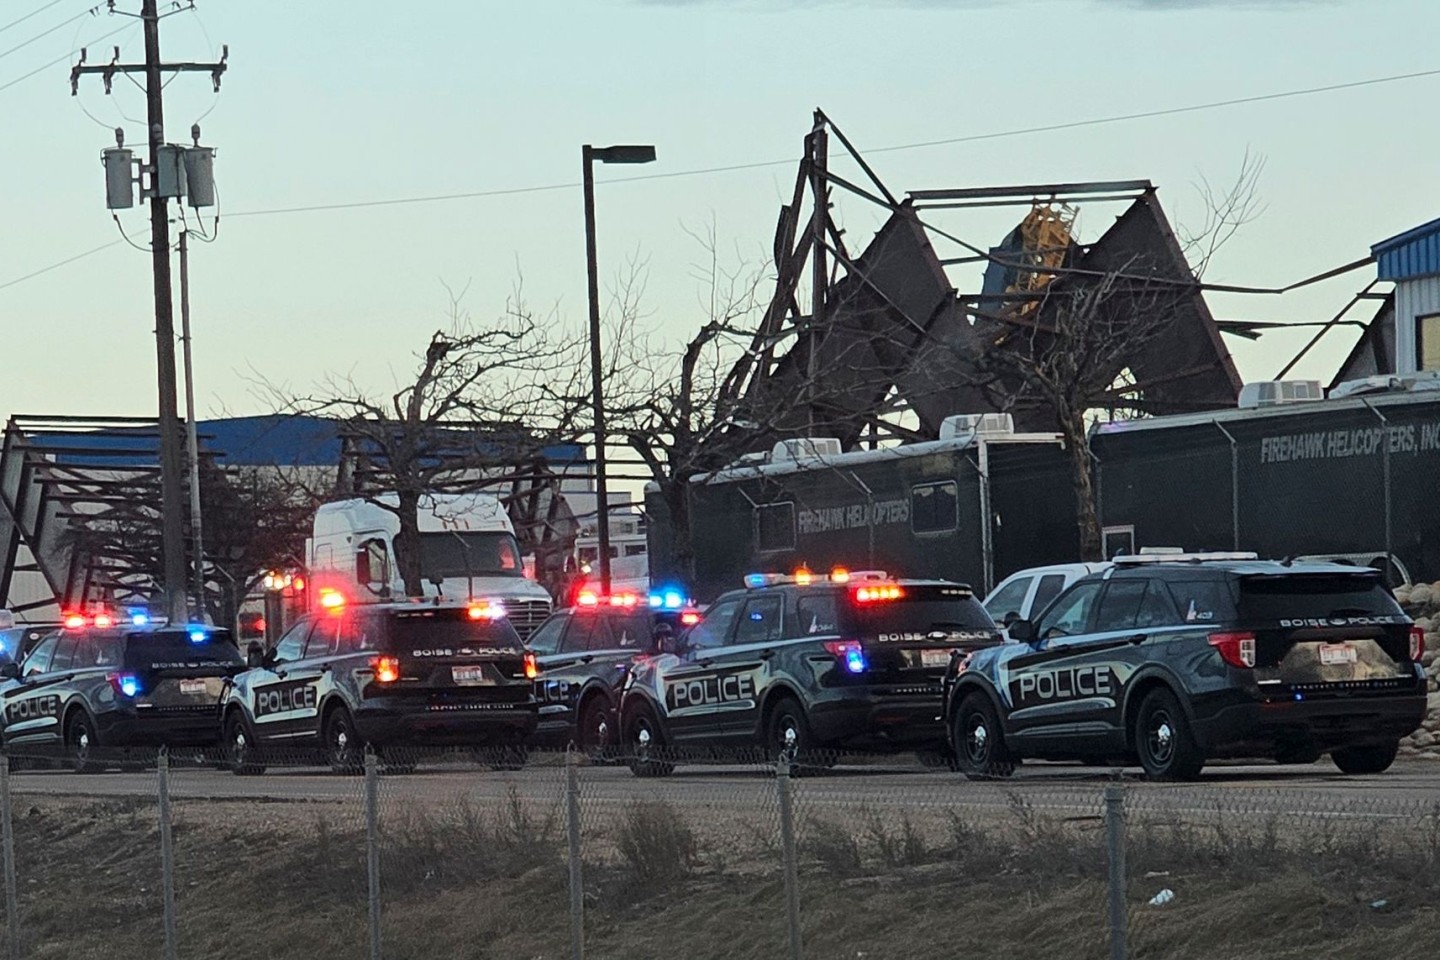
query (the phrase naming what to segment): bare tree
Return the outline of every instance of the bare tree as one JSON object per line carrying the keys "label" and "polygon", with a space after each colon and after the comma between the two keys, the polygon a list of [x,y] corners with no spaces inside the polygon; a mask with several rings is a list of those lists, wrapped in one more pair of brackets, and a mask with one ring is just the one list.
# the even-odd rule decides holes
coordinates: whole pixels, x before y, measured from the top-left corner
{"label": "bare tree", "polygon": [[355,494],[396,515],[400,531],[395,541],[396,566],[408,595],[424,593],[419,547],[419,509],[427,494],[472,492],[509,484],[535,469],[547,445],[574,440],[587,400],[580,339],[563,330],[554,314],[538,318],[515,292],[508,300],[503,317],[488,326],[475,324],[452,293],[449,328],[436,331],[416,361],[414,372],[387,397],[378,397],[350,376],[329,376],[307,394],[295,396],[266,382],[260,385],[286,412],[336,419],[352,472],[341,480]]}

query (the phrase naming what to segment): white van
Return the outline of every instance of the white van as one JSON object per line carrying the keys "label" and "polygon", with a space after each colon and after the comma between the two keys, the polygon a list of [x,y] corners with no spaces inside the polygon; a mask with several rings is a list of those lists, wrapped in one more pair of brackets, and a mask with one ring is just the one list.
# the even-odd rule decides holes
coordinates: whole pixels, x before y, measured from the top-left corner
{"label": "white van", "polygon": [[[424,495],[418,513],[420,556],[424,595],[454,600],[477,598],[499,599],[505,606],[510,620],[523,639],[550,613],[551,597],[541,585],[525,576],[520,548],[510,519],[498,498],[487,493]],[[395,561],[394,542],[399,533],[399,517],[378,503],[359,498],[324,504],[318,508],[307,550],[313,597],[334,588],[356,602],[403,598],[406,592]],[[392,493],[375,498],[386,504],[398,502]]]}
{"label": "white van", "polygon": [[1005,631],[1014,620],[1033,620],[1057,596],[1066,588],[1080,578],[1109,568],[1112,564],[1108,562],[1076,562],[1030,568],[1016,572],[998,584],[983,601],[983,605],[994,621]]}

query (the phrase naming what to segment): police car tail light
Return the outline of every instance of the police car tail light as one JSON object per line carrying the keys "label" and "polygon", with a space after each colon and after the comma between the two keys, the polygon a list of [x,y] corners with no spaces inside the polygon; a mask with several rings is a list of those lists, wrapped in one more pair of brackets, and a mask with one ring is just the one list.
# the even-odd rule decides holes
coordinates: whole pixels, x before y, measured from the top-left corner
{"label": "police car tail light", "polygon": [[372,659],[371,664],[375,681],[381,683],[392,683],[398,681],[400,677],[400,664],[398,658],[387,656],[383,656]]}
{"label": "police car tail light", "polygon": [[1409,633],[1409,654],[1411,661],[1420,662],[1426,649],[1424,628],[1418,626],[1411,626]]}
{"label": "police car tail light", "polygon": [[1217,650],[1224,661],[1231,666],[1242,668],[1254,668],[1256,661],[1256,639],[1254,633],[1229,632],[1211,633],[1208,638],[1210,644]]}
{"label": "police car tail light", "polygon": [[540,666],[535,654],[528,652],[524,654],[523,662],[524,666],[524,673],[527,680],[533,680],[538,678],[541,672]]}
{"label": "police car tail light", "polygon": [[138,678],[132,675],[110,674],[106,677],[116,693],[126,697],[134,697],[142,691]]}
{"label": "police car tail light", "polygon": [[880,602],[894,600],[903,598],[905,594],[903,588],[895,584],[878,584],[878,585],[858,587],[854,594],[855,600],[860,603]]}
{"label": "police car tail light", "polygon": [[864,672],[868,667],[868,662],[861,644],[854,641],[826,641],[824,645],[825,649],[840,660],[849,672],[858,674]]}

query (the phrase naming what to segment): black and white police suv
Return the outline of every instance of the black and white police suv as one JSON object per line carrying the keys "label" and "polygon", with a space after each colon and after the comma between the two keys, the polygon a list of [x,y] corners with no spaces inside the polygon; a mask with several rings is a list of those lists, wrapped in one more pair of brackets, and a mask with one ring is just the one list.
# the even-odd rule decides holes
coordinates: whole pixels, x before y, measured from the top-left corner
{"label": "black and white police suv", "polygon": [[106,614],[84,615],[68,615],[64,628],[41,639],[23,660],[0,667],[0,715],[3,719],[3,745],[13,754],[61,754],[77,772],[94,772],[113,762],[135,762],[156,746],[212,748],[219,740],[219,702],[229,678],[244,668],[243,658],[227,631],[199,625],[173,626],[149,622],[143,614],[123,620]]}
{"label": "black and white police suv", "polygon": [[535,728],[536,710],[531,683],[539,670],[498,603],[403,602],[347,605],[338,593],[324,593],[320,610],[302,617],[268,651],[251,654],[252,668],[236,676],[223,702],[223,728],[229,763],[236,774],[257,774],[280,756],[322,760],[338,773],[357,772],[362,766],[367,743],[395,766],[409,766],[399,753],[404,748],[453,745],[478,748],[519,748]]}
{"label": "black and white police suv", "polygon": [[618,707],[624,682],[634,660],[662,652],[669,640],[700,620],[700,613],[679,589],[658,590],[646,597],[624,592],[606,596],[583,589],[574,606],[555,612],[532,633],[526,644],[539,660],[540,676],[535,682],[540,717],[534,740],[544,745],[563,746],[572,743],[592,755],[603,755],[618,743]]}
{"label": "black and white police suv", "polygon": [[673,769],[673,748],[724,748],[760,744],[769,757],[787,756],[802,764],[822,762],[836,749],[941,751],[946,733],[939,719],[943,677],[954,653],[1000,643],[999,631],[966,585],[942,581],[892,579],[881,570],[816,576],[802,570],[793,576],[751,574],[746,588],[721,595],[669,652],[634,662],[621,701],[622,746],[636,775],[664,775]]}
{"label": "black and white police suv", "polygon": [[1281,762],[1312,762],[1327,752],[1342,773],[1378,773],[1392,764],[1401,738],[1418,728],[1427,708],[1422,633],[1401,610],[1378,571],[1335,564],[1261,561],[1252,554],[1160,555],[1117,558],[1113,567],[1072,584],[1035,620],[1010,624],[1012,643],[959,660],[947,681],[946,719],[959,768],[970,777],[1007,776],[1022,758],[1138,761],[1150,779],[1194,779],[1211,758],[1272,758]]}

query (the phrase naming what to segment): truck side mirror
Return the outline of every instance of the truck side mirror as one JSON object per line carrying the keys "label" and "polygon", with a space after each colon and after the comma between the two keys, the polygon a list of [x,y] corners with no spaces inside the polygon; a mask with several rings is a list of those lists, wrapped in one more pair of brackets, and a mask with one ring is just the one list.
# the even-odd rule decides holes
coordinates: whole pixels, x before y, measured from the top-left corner
{"label": "truck side mirror", "polygon": [[356,551],[355,559],[356,581],[363,586],[372,583],[372,575],[370,559],[370,553],[367,546]]}
{"label": "truck side mirror", "polygon": [[1029,620],[1017,619],[1007,624],[1008,635],[1012,641],[1029,644],[1034,642],[1036,635],[1034,624]]}

